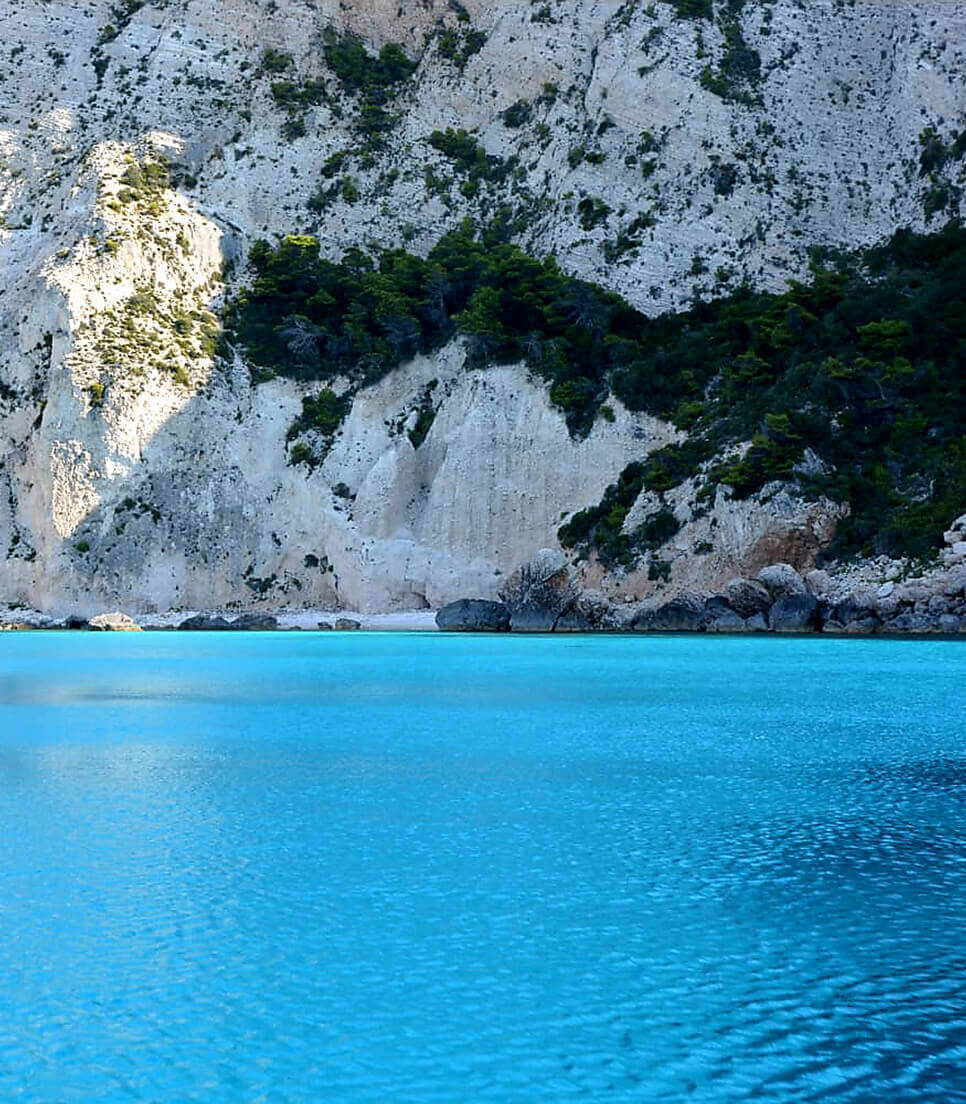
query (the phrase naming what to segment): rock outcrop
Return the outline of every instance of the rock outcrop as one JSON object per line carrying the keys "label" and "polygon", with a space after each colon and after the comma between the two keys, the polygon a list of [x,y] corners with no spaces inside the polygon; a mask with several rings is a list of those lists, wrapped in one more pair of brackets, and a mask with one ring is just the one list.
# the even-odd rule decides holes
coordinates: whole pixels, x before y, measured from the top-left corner
{"label": "rock outcrop", "polygon": [[92,631],[115,632],[141,632],[140,626],[129,616],[120,612],[114,612],[98,615],[90,619],[89,628]]}
{"label": "rock outcrop", "polygon": [[777,599],[769,611],[768,618],[769,627],[775,632],[807,632],[813,630],[818,620],[818,602],[812,595],[804,594],[788,595]]}
{"label": "rock outcrop", "polygon": [[444,607],[436,614],[436,624],[441,631],[464,632],[504,632],[510,629],[510,612],[503,603],[485,600],[461,599]]}

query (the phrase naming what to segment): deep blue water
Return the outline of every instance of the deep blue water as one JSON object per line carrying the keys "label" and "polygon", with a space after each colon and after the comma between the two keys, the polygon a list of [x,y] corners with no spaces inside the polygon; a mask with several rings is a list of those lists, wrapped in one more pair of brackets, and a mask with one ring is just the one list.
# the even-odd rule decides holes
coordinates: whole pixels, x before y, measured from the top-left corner
{"label": "deep blue water", "polygon": [[782,1101],[966,1101],[966,648],[953,642],[673,638],[504,638],[334,634],[3,635],[0,639],[0,1102],[186,1102]]}

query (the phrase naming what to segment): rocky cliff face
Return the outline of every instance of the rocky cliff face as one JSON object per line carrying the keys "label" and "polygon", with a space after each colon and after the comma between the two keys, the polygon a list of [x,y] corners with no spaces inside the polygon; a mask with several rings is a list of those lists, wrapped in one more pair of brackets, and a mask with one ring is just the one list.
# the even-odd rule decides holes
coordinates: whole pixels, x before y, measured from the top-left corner
{"label": "rocky cliff face", "polygon": [[[308,390],[290,379],[256,382],[241,356],[216,358],[218,317],[226,295],[244,283],[251,242],[295,231],[317,233],[328,256],[367,243],[424,251],[465,217],[510,219],[517,241],[539,256],[555,253],[567,272],[605,285],[652,315],[748,281],[772,289],[805,272],[810,247],[867,244],[959,203],[951,167],[920,175],[921,135],[965,123],[966,2],[778,1],[715,3],[716,20],[682,17],[679,5],[564,0],[338,4],[319,0],[8,0],[0,14],[0,440],[1,600],[66,613],[122,604],[136,611],[185,607],[328,604],[370,610],[435,606],[467,593],[492,597],[503,575],[537,549],[554,545],[561,518],[596,501],[628,462],[680,437],[676,428],[622,408],[575,441],[544,387],[521,366],[468,370],[460,343],[407,364],[357,396],[336,443],[320,467],[293,466],[285,437]],[[672,585],[713,586],[778,559],[808,569],[842,511],[834,502],[804,503],[785,494],[736,504],[720,498],[705,518],[691,518],[665,551]],[[372,51],[397,42],[418,65],[377,119],[326,58],[326,28],[357,33]],[[468,131],[497,168],[481,173],[435,150],[427,138],[448,126]],[[585,581],[637,599],[663,584],[637,572],[614,577],[588,564]],[[431,381],[435,418],[418,449],[407,436]]]}

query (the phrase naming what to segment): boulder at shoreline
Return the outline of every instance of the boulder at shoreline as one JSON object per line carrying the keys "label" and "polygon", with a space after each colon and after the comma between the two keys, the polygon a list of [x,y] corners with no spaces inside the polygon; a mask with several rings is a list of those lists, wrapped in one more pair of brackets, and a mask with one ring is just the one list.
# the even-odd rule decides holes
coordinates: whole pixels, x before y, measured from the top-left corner
{"label": "boulder at shoreline", "polygon": [[141,628],[132,618],[121,612],[113,612],[99,615],[90,619],[88,628],[92,631],[121,632],[140,632]]}
{"label": "boulder at shoreline", "polygon": [[478,599],[461,599],[445,606],[438,611],[436,617],[436,624],[441,631],[458,632],[505,632],[510,630],[510,612],[503,603]]}

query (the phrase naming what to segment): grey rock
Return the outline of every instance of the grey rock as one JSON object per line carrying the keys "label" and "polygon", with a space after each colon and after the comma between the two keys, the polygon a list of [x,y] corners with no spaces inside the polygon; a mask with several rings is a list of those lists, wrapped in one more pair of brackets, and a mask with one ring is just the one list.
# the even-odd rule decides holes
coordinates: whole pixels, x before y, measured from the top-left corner
{"label": "grey rock", "polygon": [[277,619],[272,615],[256,613],[247,613],[241,615],[233,620],[230,625],[231,629],[237,631],[277,631],[279,627]]}
{"label": "grey rock", "polygon": [[742,617],[747,618],[759,613],[765,613],[773,602],[769,591],[762,583],[742,578],[737,578],[732,580],[726,585],[724,593],[730,606]]}
{"label": "grey rock", "polygon": [[66,619],[63,624],[64,629],[75,631],[90,630],[90,622],[85,618],[74,616]]}
{"label": "grey rock", "polygon": [[806,632],[814,629],[817,621],[818,607],[817,599],[808,594],[780,597],[769,610],[769,625],[772,630],[778,632]]}
{"label": "grey rock", "polygon": [[333,625],[328,622],[317,622],[317,630],[322,631],[333,631]]}
{"label": "grey rock", "polygon": [[937,627],[936,621],[927,615],[910,611],[901,614],[884,624],[881,631],[885,633],[926,633],[936,631]]}
{"label": "grey rock", "polygon": [[535,581],[542,582],[548,581],[563,572],[567,566],[566,558],[559,550],[544,548],[539,550],[529,565],[533,573]]}
{"label": "grey rock", "polygon": [[704,630],[711,619],[712,615],[706,608],[704,602],[695,595],[684,593],[659,608],[640,612],[631,620],[631,628],[637,631],[668,632],[699,632]]}
{"label": "grey rock", "polygon": [[510,627],[510,612],[503,603],[476,599],[462,599],[443,607],[436,615],[436,622],[439,629],[443,631],[476,632],[501,632],[508,631]]}
{"label": "grey rock", "polygon": [[705,600],[704,607],[709,615],[713,617],[720,613],[728,611],[733,612],[731,605],[725,597],[718,595],[714,595]]}
{"label": "grey rock", "polygon": [[869,635],[877,632],[880,630],[882,623],[877,617],[870,617],[854,621],[843,627],[842,632],[846,635]]}
{"label": "grey rock", "polygon": [[893,594],[884,598],[876,598],[875,612],[882,621],[886,621],[891,619],[898,614],[901,604],[898,598]]}
{"label": "grey rock", "polygon": [[529,602],[511,610],[510,615],[510,631],[525,632],[549,632],[553,631],[562,614],[557,610],[542,603],[536,602]]}
{"label": "grey rock", "polygon": [[808,588],[816,597],[820,597],[828,592],[831,586],[831,578],[828,572],[822,569],[813,569],[806,574],[805,581]]}
{"label": "grey rock", "polygon": [[964,584],[966,584],[966,578],[961,569],[955,569],[950,571],[944,582],[943,592],[946,597],[953,598],[962,598],[964,591]]}
{"label": "grey rock", "polygon": [[[579,609],[575,608],[568,611],[560,616],[553,628],[554,632],[578,632],[601,631],[602,626],[594,623],[587,614]],[[511,617],[511,627],[514,621]]]}
{"label": "grey rock", "polygon": [[745,623],[746,631],[751,632],[768,632],[768,625],[765,616],[759,613],[747,619]]}
{"label": "grey rock", "polygon": [[757,576],[757,581],[766,587],[773,601],[784,598],[808,595],[808,589],[805,582],[796,570],[786,562],[767,566],[760,571]]}
{"label": "grey rock", "polygon": [[942,595],[934,594],[928,600],[926,604],[927,611],[931,615],[938,616],[948,613],[950,608],[950,604],[947,598]]}
{"label": "grey rock", "polygon": [[227,631],[231,629],[231,623],[222,617],[200,614],[191,617],[180,623],[177,629],[185,631]]}
{"label": "grey rock", "polygon": [[356,620],[348,618],[339,618],[335,620],[334,627],[335,631],[357,631],[361,629],[361,623]]}
{"label": "grey rock", "polygon": [[124,632],[141,632],[140,626],[126,614],[119,612],[100,614],[90,620],[90,630],[95,631]]}
{"label": "grey rock", "polygon": [[853,595],[834,606],[833,616],[835,620],[846,626],[858,621],[870,619],[877,619],[876,610],[857,600]]}
{"label": "grey rock", "polygon": [[745,619],[733,610],[723,609],[714,613],[712,619],[707,626],[707,633],[731,633],[748,631]]}
{"label": "grey rock", "polygon": [[940,632],[948,634],[957,634],[961,632],[966,628],[960,618],[952,614],[947,613],[940,615],[938,622],[938,627]]}
{"label": "grey rock", "polygon": [[621,627],[621,619],[616,609],[600,591],[588,590],[582,592],[573,607],[564,613],[557,625],[557,630],[565,629],[572,620],[586,620],[590,629],[596,631],[613,631]]}

